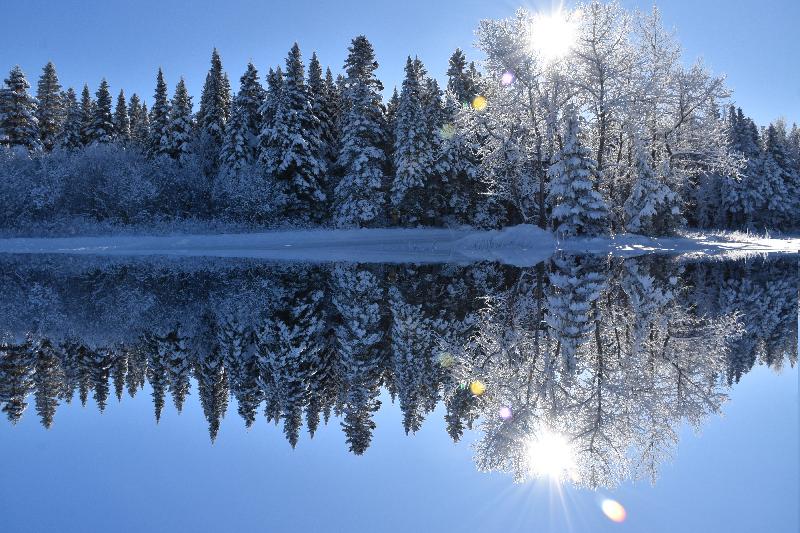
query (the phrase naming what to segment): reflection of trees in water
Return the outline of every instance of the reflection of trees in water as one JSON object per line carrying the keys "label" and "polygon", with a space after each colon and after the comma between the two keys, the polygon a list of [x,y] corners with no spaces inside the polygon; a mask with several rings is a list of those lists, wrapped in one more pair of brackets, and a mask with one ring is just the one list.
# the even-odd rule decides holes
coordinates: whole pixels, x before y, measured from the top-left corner
{"label": "reflection of trees in water", "polygon": [[[134,395],[149,383],[157,421],[169,399],[180,413],[194,382],[212,439],[216,439],[231,396],[248,428],[260,415],[282,426],[287,440],[295,447],[304,423],[310,435],[333,416],[339,417],[351,451],[360,455],[369,447],[382,387],[400,404],[405,432],[416,432],[440,400],[445,404],[447,431],[455,441],[479,420],[476,461],[481,470],[511,472],[518,480],[529,476],[532,442],[545,431],[561,435],[575,458],[568,473],[578,485],[608,486],[630,477],[655,477],[660,463],[671,455],[682,422],[698,427],[708,415],[719,411],[728,387],[759,361],[777,367],[796,360],[797,269],[791,261],[691,263],[653,257],[622,260],[604,257],[560,255],[547,263],[520,270],[488,263],[468,266],[394,265],[271,265],[206,261],[126,264],[109,261],[4,260],[0,284],[5,299],[0,320],[6,333],[0,352],[0,404],[10,422],[19,421],[31,398],[44,427],[51,427],[58,406],[77,395],[84,405],[90,396],[103,411],[111,396]],[[487,389],[478,396],[466,385],[478,379]]]}

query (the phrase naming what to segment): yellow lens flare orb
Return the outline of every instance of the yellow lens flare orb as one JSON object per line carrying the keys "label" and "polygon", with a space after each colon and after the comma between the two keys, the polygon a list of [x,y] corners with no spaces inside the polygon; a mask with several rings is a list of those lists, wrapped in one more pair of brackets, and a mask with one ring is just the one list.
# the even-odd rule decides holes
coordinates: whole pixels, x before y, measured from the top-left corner
{"label": "yellow lens flare orb", "polygon": [[580,14],[579,10],[571,13],[559,8],[551,13],[537,13],[533,15],[529,30],[529,44],[532,52],[546,63],[551,63],[567,55],[574,45],[578,35],[578,21]]}
{"label": "yellow lens flare orb", "polygon": [[480,396],[484,394],[486,390],[486,386],[479,380],[475,380],[470,383],[470,390],[472,394],[476,396]]}
{"label": "yellow lens flare orb", "polygon": [[485,97],[478,95],[472,101],[471,105],[474,110],[478,111],[482,111],[486,109],[488,103]]}
{"label": "yellow lens flare orb", "polygon": [[575,466],[575,456],[571,444],[563,435],[545,429],[540,431],[528,444],[527,451],[528,468],[531,475],[538,478],[545,477],[557,482],[570,478],[574,478]]}
{"label": "yellow lens flare orb", "polygon": [[601,503],[601,509],[607,518],[616,523],[621,523],[625,521],[627,514],[625,508],[617,501],[610,499],[604,499]]}

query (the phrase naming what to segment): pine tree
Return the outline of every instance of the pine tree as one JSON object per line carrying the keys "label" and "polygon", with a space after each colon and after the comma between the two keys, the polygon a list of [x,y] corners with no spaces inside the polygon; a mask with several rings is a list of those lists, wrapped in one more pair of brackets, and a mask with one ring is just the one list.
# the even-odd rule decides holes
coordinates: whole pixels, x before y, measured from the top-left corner
{"label": "pine tree", "polygon": [[468,66],[465,55],[461,50],[457,48],[449,60],[449,67],[447,72],[448,78],[447,90],[452,93],[460,104],[467,104],[471,103],[477,92],[474,76],[475,68],[474,63]]}
{"label": "pine tree", "polygon": [[130,99],[128,113],[130,124],[131,139],[133,143],[143,149],[147,147],[150,139],[148,111],[146,105],[142,103],[138,96],[135,92]]}
{"label": "pine tree", "polygon": [[323,79],[322,68],[315,52],[313,53],[308,68],[308,91],[312,112],[319,123],[324,161],[328,170],[324,177],[324,191],[329,201],[333,194],[330,168],[335,164],[336,150],[336,134],[335,115],[337,107],[336,94],[330,94],[331,90],[335,91],[335,87],[330,69],[328,69]]}
{"label": "pine tree", "polygon": [[196,119],[198,130],[211,136],[213,145],[218,149],[221,145],[224,139],[225,126],[230,116],[231,110],[231,92],[230,83],[227,76],[223,70],[221,59],[215,47],[211,57],[211,66],[206,78],[201,97],[200,107]]}
{"label": "pine tree", "polygon": [[298,45],[294,44],[286,61],[286,71],[279,101],[273,120],[262,130],[262,136],[271,148],[271,156],[263,161],[269,174],[279,181],[285,183],[289,192],[289,202],[287,206],[287,216],[292,220],[303,222],[319,222],[324,215],[325,195],[323,181],[326,170],[320,124],[313,112],[304,78],[304,70]]}
{"label": "pine tree", "polygon": [[221,151],[221,170],[223,175],[232,176],[239,172],[245,165],[249,165],[256,161],[258,150],[258,137],[262,124],[261,110],[265,97],[265,92],[258,79],[258,73],[253,64],[249,63],[246,71],[240,79],[240,88],[234,100]]}
{"label": "pine tree", "polygon": [[371,43],[363,35],[353,39],[344,67],[347,74],[342,95],[343,109],[341,120],[341,134],[337,165],[342,175],[334,189],[334,220],[337,227],[373,226],[380,224],[384,207],[384,184],[387,162],[383,147],[385,143],[385,121],[381,101],[382,83],[373,75],[378,66]]}
{"label": "pine tree", "polygon": [[109,89],[108,83],[103,79],[96,93],[96,99],[94,109],[94,117],[91,136],[93,142],[102,143],[108,143],[112,141],[114,136],[114,127],[112,111],[112,98]]}
{"label": "pine tree", "polygon": [[170,105],[168,97],[168,89],[161,69],[159,67],[153,105],[150,111],[149,122],[150,137],[149,144],[149,151],[151,155],[155,156],[167,153],[167,149],[170,127]]}
{"label": "pine tree", "polygon": [[82,116],[81,107],[78,101],[74,90],[70,87],[62,97],[65,110],[65,118],[63,126],[59,135],[58,144],[61,148],[72,149],[79,148],[82,144],[81,128],[82,124]]}
{"label": "pine tree", "polygon": [[790,229],[798,226],[798,210],[800,206],[800,169],[794,163],[789,153],[788,141],[783,123],[769,125],[764,136],[764,144],[761,156],[758,163],[758,170],[764,185],[766,203],[761,221],[764,226],[782,229]]}
{"label": "pine tree", "polygon": [[91,94],[87,84],[84,84],[82,92],[80,107],[81,111],[81,143],[83,146],[87,146],[95,141],[93,134],[94,134],[95,104],[91,97]]}
{"label": "pine tree", "polygon": [[32,150],[41,148],[38,120],[36,116],[37,110],[37,102],[27,91],[30,87],[20,67],[16,66],[11,69],[8,77],[5,81],[5,86],[0,91],[0,145],[4,144],[13,147],[20,146]]}
{"label": "pine tree", "polygon": [[192,99],[187,90],[182,77],[177,84],[170,106],[169,126],[165,149],[167,153],[173,158],[179,160],[184,160],[190,152],[190,143],[193,126]]}
{"label": "pine tree", "polygon": [[[115,140],[124,144],[129,142],[131,138],[131,125],[125,95],[123,90],[120,90],[117,100],[114,115],[114,122]],[[137,112],[139,111],[137,101]]]}
{"label": "pine tree", "polygon": [[548,199],[552,207],[551,222],[556,233],[565,237],[579,235],[595,235],[606,232],[608,228],[608,208],[597,190],[596,164],[592,158],[590,150],[583,145],[579,137],[579,123],[576,117],[572,116],[568,120],[562,147],[549,171],[550,183]]}
{"label": "pine tree", "polygon": [[429,124],[432,118],[427,114],[430,110],[426,105],[424,69],[420,61],[408,57],[405,69],[406,73],[394,121],[394,176],[391,187],[391,204],[396,218],[406,224],[418,224],[426,220],[426,207],[431,195],[430,184],[435,157],[430,128]]}
{"label": "pine tree", "polygon": [[625,221],[625,226],[628,231],[653,236],[667,235],[673,233],[682,223],[679,202],[680,198],[665,182],[670,173],[667,161],[657,175],[654,170],[651,156],[644,143],[638,140],[635,149],[635,179],[633,188],[624,205]]}
{"label": "pine tree", "polygon": [[61,96],[61,87],[53,62],[48,62],[43,69],[43,73],[39,79],[37,87],[37,97],[38,105],[36,115],[38,120],[40,137],[43,147],[47,150],[51,150],[55,144],[63,126],[66,112]]}

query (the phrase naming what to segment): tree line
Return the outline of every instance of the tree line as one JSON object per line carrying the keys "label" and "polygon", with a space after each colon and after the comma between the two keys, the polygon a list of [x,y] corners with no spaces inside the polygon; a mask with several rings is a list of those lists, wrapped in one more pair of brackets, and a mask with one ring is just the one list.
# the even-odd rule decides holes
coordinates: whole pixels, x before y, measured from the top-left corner
{"label": "tree line", "polygon": [[148,221],[191,219],[228,221],[255,226],[403,227],[467,225],[492,228],[527,222],[567,236],[631,232],[664,236],[685,227],[760,230],[796,229],[800,207],[800,130],[778,121],[761,130],[730,102],[730,91],[700,63],[684,67],[679,44],[663,27],[658,13],[631,13],[616,4],[593,1],[563,15],[577,33],[570,52],[558,59],[547,58],[530,45],[537,15],[521,9],[512,19],[481,21],[477,46],[486,54],[480,69],[457,49],[450,58],[446,87],[441,87],[419,58],[408,57],[402,86],[384,103],[373,45],[362,35],[352,40],[342,73],[335,75],[313,53],[306,67],[297,43],[290,49],[283,67],[270,68],[262,85],[256,67],[249,63],[235,95],[215,49],[197,110],[182,78],[170,93],[164,73],[159,69],[150,108],[140,95],[119,92],[115,101],[105,78],[95,91],[63,89],[52,62],[44,67],[33,96],[22,69],[13,67],[0,93],[0,154],[1,227],[14,230],[48,223],[54,227],[76,218],[131,226]]}

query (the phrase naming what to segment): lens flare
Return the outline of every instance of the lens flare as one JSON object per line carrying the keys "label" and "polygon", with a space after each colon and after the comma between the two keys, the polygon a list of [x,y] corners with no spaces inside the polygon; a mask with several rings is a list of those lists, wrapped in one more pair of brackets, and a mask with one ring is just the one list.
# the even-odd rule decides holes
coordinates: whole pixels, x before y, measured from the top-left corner
{"label": "lens flare", "polygon": [[601,503],[601,508],[606,517],[612,521],[617,523],[621,523],[625,521],[627,514],[625,508],[617,501],[610,499],[604,499]]}
{"label": "lens flare", "polygon": [[574,454],[571,445],[563,435],[545,429],[538,432],[535,438],[528,443],[527,456],[530,473],[536,477],[547,477],[553,480],[558,481],[573,476],[575,467]]}
{"label": "lens flare", "polygon": [[575,43],[578,32],[577,20],[580,12],[568,13],[560,8],[551,13],[538,13],[534,15],[529,29],[530,33],[529,40],[531,50],[547,64],[566,55]]}
{"label": "lens flare", "polygon": [[455,127],[449,123],[445,123],[440,129],[440,135],[443,139],[448,140],[452,139],[455,134]]}
{"label": "lens flare", "polygon": [[515,78],[513,73],[509,71],[507,71],[502,75],[501,80],[502,85],[506,86],[510,85],[514,82]]}
{"label": "lens flare", "polygon": [[451,353],[447,352],[443,352],[439,354],[438,359],[439,364],[444,368],[448,368],[452,367],[455,363],[455,358]]}
{"label": "lens flare", "polygon": [[486,390],[486,386],[479,380],[475,380],[470,383],[470,390],[474,396],[480,396],[484,394]]}
{"label": "lens flare", "polygon": [[478,111],[482,111],[486,109],[488,103],[485,97],[478,95],[473,100],[471,105],[474,110]]}
{"label": "lens flare", "polygon": [[512,418],[512,412],[510,408],[505,406],[500,408],[499,413],[500,418],[504,420],[508,420]]}

